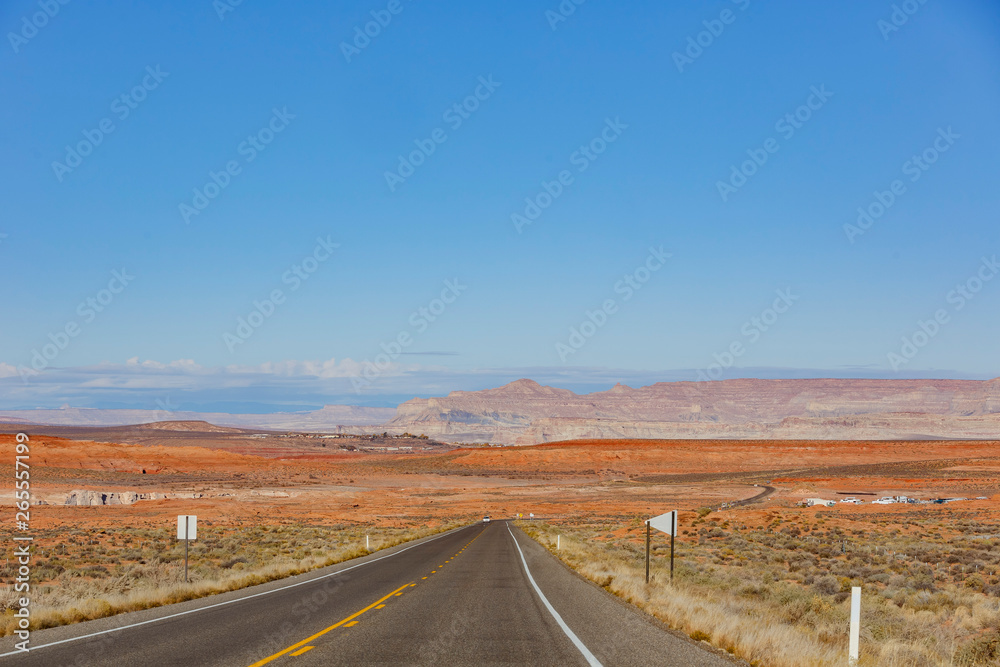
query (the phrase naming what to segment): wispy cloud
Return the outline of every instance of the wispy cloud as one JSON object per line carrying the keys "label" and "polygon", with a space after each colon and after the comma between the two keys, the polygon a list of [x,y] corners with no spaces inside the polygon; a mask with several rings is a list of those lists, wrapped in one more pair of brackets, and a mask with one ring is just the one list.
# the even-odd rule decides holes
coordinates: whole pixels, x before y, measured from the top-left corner
{"label": "wispy cloud", "polygon": [[427,351],[423,352],[401,352],[400,354],[404,356],[410,355],[425,356],[457,356],[460,354],[458,352],[446,351]]}

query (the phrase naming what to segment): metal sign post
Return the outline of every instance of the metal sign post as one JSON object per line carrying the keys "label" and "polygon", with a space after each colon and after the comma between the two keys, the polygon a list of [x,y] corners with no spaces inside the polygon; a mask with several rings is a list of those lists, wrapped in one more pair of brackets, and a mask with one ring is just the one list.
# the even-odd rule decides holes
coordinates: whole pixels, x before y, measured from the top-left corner
{"label": "metal sign post", "polygon": [[647,529],[646,534],[646,583],[649,584],[650,566],[650,545],[651,533],[650,522],[646,520],[646,525]]}
{"label": "metal sign post", "polygon": [[177,532],[177,539],[184,540],[185,546],[185,582],[188,583],[188,557],[189,541],[196,539],[197,533],[197,515],[178,515]]}
{"label": "metal sign post", "polygon": [[675,535],[677,531],[677,511],[675,510],[652,518],[646,521],[647,528],[646,545],[646,580],[647,584],[649,580],[650,558],[650,529],[655,528],[670,535],[671,537],[671,551],[670,572],[671,582],[673,582],[674,572],[674,545]]}
{"label": "metal sign post", "polygon": [[672,518],[672,529],[670,533],[671,539],[670,566],[670,579],[672,585],[674,576],[674,546],[676,530],[677,511],[671,512]]}

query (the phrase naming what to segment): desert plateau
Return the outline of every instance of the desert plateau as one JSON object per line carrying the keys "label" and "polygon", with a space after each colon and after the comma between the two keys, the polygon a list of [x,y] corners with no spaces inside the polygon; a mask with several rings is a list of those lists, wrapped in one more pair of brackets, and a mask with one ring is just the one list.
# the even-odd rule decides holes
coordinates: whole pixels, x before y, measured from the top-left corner
{"label": "desert plateau", "polygon": [[[165,422],[113,429],[114,443],[92,427],[37,427],[60,435],[30,434],[33,500],[30,510],[35,539],[36,621],[44,627],[195,598],[319,567],[489,516],[518,521],[526,532],[592,581],[663,620],[667,625],[753,663],[791,665],[807,654],[814,664],[835,664],[844,638],[837,630],[851,584],[864,585],[885,609],[885,626],[866,630],[865,664],[939,664],[945,657],[970,666],[997,654],[1000,584],[1000,444],[994,441],[734,440],[578,440],[530,446],[456,446],[418,437],[365,436],[320,438],[306,433],[253,432],[196,422]],[[665,535],[657,536],[652,558],[653,584],[642,583],[644,518],[672,509],[678,509],[676,584],[668,583]],[[177,514],[197,514],[203,533],[190,549],[190,583],[182,582],[182,547],[172,534]],[[782,618],[767,635],[718,618],[718,614],[776,614]],[[1,460],[13,460],[17,425],[8,425],[0,443]],[[0,574],[9,582],[16,571],[9,560]],[[872,503],[887,496],[923,502]],[[804,506],[807,499],[829,500],[831,505]]]}

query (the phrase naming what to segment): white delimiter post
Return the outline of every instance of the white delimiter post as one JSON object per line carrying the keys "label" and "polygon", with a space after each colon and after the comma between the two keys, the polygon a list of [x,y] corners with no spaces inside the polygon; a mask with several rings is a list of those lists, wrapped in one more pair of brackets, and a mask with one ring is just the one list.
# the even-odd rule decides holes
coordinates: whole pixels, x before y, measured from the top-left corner
{"label": "white delimiter post", "polygon": [[560,550],[561,546],[561,535],[557,535],[557,550]]}
{"label": "white delimiter post", "polygon": [[366,535],[366,550],[370,551],[370,546],[369,535]]}
{"label": "white delimiter post", "polygon": [[860,605],[861,599],[861,587],[852,587],[850,624],[849,647],[849,666],[853,667],[857,664],[859,656]]}

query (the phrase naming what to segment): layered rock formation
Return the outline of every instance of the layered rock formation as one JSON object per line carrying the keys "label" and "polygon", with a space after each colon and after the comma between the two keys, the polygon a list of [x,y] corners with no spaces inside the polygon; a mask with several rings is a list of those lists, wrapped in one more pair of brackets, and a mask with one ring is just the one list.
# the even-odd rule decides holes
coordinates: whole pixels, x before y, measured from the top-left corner
{"label": "layered rock formation", "polygon": [[670,382],[635,388],[618,385],[607,391],[581,395],[522,379],[496,389],[474,392],[453,392],[443,398],[415,399],[403,403],[387,426],[391,432],[419,432],[448,441],[532,444],[574,438],[799,438],[809,439],[1000,438],[1000,381],[930,380],[848,380],[838,379],[770,380],[740,379],[715,382]]}
{"label": "layered rock formation", "polygon": [[129,492],[104,492],[89,490],[76,490],[69,493],[64,503],[65,505],[84,506],[123,505],[130,505],[140,500],[152,499],[156,494]]}
{"label": "layered rock formation", "polygon": [[[207,496],[218,497],[235,495],[231,493],[214,491],[207,494],[203,492],[145,492],[141,493],[132,491],[111,492],[92,490],[74,490],[67,494],[60,504],[76,506],[130,505],[142,500],[199,499]],[[260,491],[259,495],[287,497],[289,493],[270,491]],[[54,499],[50,498],[48,501],[42,500],[35,504],[51,504]],[[257,491],[251,491],[248,495],[258,495]]]}

